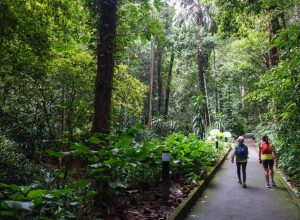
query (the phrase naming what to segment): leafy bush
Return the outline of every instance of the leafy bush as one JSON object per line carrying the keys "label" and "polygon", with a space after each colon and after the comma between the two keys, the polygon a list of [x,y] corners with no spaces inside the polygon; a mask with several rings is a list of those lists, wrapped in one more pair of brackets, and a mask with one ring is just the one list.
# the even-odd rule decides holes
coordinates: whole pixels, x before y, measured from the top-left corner
{"label": "leafy bush", "polygon": [[261,135],[267,134],[274,145],[277,152],[279,156],[279,168],[283,170],[285,174],[289,176],[290,180],[295,186],[300,187],[300,162],[299,164],[300,158],[300,148],[299,150],[300,141],[299,143],[300,134],[296,127],[291,132],[291,123],[286,124],[288,125],[283,126],[278,130],[278,126],[265,126],[260,124],[256,128],[255,134],[258,134],[259,138],[263,136]]}
{"label": "leafy bush", "polygon": [[41,167],[28,160],[22,153],[18,153],[16,148],[13,143],[5,138],[0,136],[0,177],[1,181],[5,183],[24,184],[28,184],[41,177],[42,175]]}
{"label": "leafy bush", "polygon": [[[113,135],[109,137],[111,144],[100,150],[98,154],[97,165],[94,169],[91,170],[91,175],[109,187],[108,193],[110,197],[115,196],[112,194],[119,193],[116,191],[123,191],[126,189],[146,188],[157,184],[157,180],[159,180],[161,161],[160,157],[161,157],[162,148],[157,140],[145,140],[141,141],[141,137],[144,133],[143,126],[138,125],[129,129],[123,134],[116,136]],[[93,140],[98,140],[94,136]]]}
{"label": "leafy bush", "polygon": [[[120,196],[125,195],[135,190],[146,189],[150,187],[158,185],[161,177],[161,155],[163,150],[169,150],[171,154],[171,169],[173,178],[184,177],[188,182],[193,183],[202,178],[208,170],[211,165],[218,159],[223,149],[224,143],[220,141],[219,149],[214,146],[214,141],[208,141],[200,140],[196,135],[192,134],[187,136],[179,133],[168,136],[165,141],[153,139],[149,140],[140,137],[144,134],[144,127],[140,125],[136,125],[125,132],[112,135],[108,138],[111,143],[107,146],[102,148],[96,154],[91,149],[100,144],[100,140],[96,135],[88,139],[86,143],[76,143],[71,146],[74,156],[89,161],[90,166],[85,170],[85,174],[77,175],[77,180],[70,176],[65,179],[64,170],[60,169],[53,173],[52,183],[43,185],[32,184],[28,186],[20,186],[12,184],[0,184],[1,192],[0,197],[3,201],[0,206],[0,216],[4,216],[8,219],[23,219],[25,218],[36,219],[42,218],[49,219],[57,218],[62,219],[79,217],[87,214],[90,205],[95,196],[103,202],[100,209],[112,210],[117,201]],[[13,153],[12,143],[2,139],[1,149],[5,152]],[[20,164],[25,161],[27,164],[31,164],[20,154],[15,153]],[[60,158],[64,155],[60,152],[48,151],[49,155]],[[10,160],[8,160],[6,166],[15,164]],[[24,169],[20,170],[16,167],[17,173],[24,173]],[[29,182],[30,178],[25,181]]]}
{"label": "leafy bush", "polygon": [[72,147],[77,155],[87,157],[91,164],[90,175],[91,181],[98,180],[104,189],[101,193],[103,198],[108,198],[113,199],[120,195],[133,190],[149,188],[158,184],[161,174],[161,155],[163,150],[170,150],[172,159],[171,164],[172,176],[175,178],[179,176],[187,178],[192,182],[202,178],[210,167],[219,157],[223,149],[224,142],[220,141],[220,147],[217,149],[214,141],[208,141],[200,140],[196,135],[190,134],[188,137],[183,134],[173,134],[169,136],[163,142],[154,139],[150,140],[141,140],[140,135],[144,133],[144,128],[140,125],[136,125],[135,127],[128,129],[125,133],[112,135],[108,138],[111,144],[99,150],[98,155],[92,154],[88,145],[99,144],[100,140],[95,136],[91,138],[88,143],[82,144],[76,144]]}
{"label": "leafy bush", "polygon": [[191,179],[193,183],[204,176],[207,172],[209,167],[219,158],[220,154],[224,148],[223,142],[220,142],[219,148],[215,148],[214,142],[206,141],[199,139],[196,135],[192,134],[186,136],[182,134],[176,134],[176,133],[167,137],[166,141],[164,142],[165,148],[171,151],[171,168],[174,175],[176,176],[178,175],[188,177],[194,176],[197,178]]}
{"label": "leafy bush", "polygon": [[87,208],[87,204],[90,203],[95,194],[93,191],[89,190],[89,185],[88,180],[80,179],[76,181],[73,181],[73,185],[70,185],[70,188],[50,190],[45,189],[40,186],[33,184],[26,186],[21,186],[13,184],[0,184],[0,197],[2,201],[0,205],[0,215],[6,219],[74,219],[81,216],[86,216]]}
{"label": "leafy bush", "polygon": [[284,171],[291,179],[291,180],[296,186],[300,187],[300,169],[299,165],[300,157],[300,149],[298,148],[289,147],[291,148],[289,150],[280,148],[280,160],[279,165]]}
{"label": "leafy bush", "polygon": [[232,131],[232,133],[238,135],[236,136],[243,135],[246,131],[246,122],[244,120],[240,119],[237,119],[233,121],[231,125],[228,129]]}
{"label": "leafy bush", "polygon": [[172,158],[170,162],[171,164],[172,176],[176,177],[181,176],[188,178],[192,173],[199,176],[198,180],[206,173],[208,169],[219,157],[224,148],[224,143],[220,140],[219,148],[215,148],[215,141],[206,141],[199,139],[196,135],[192,134],[186,136],[183,134],[173,134],[167,137],[166,140],[161,143],[157,140],[152,140],[144,142],[138,142],[134,139],[143,128],[134,128],[128,130],[128,131],[116,139],[117,141],[99,151],[99,155],[100,155],[98,163],[100,166],[93,170],[92,174],[96,175],[102,182],[108,181],[107,185],[112,186],[112,183],[118,182],[120,187],[119,188],[133,189],[149,187],[157,184],[161,174],[161,155],[163,150],[169,150]]}
{"label": "leafy bush", "polygon": [[295,132],[290,135],[285,135],[279,136],[277,140],[278,144],[277,147],[276,145],[280,158],[279,162],[279,166],[290,178],[291,182],[295,185],[300,188],[300,147],[299,149],[300,141],[299,143],[300,132],[298,131],[293,131]]}

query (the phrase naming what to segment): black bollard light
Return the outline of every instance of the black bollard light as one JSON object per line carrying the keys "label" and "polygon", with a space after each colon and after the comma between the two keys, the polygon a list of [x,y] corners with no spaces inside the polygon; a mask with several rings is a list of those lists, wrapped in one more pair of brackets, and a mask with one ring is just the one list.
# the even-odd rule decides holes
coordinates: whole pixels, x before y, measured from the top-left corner
{"label": "black bollard light", "polygon": [[218,139],[215,143],[215,147],[218,148],[219,146],[219,144]]}
{"label": "black bollard light", "polygon": [[170,152],[168,151],[163,151],[162,154],[162,194],[163,200],[166,200],[166,202],[169,198],[169,189],[170,181],[169,170]]}

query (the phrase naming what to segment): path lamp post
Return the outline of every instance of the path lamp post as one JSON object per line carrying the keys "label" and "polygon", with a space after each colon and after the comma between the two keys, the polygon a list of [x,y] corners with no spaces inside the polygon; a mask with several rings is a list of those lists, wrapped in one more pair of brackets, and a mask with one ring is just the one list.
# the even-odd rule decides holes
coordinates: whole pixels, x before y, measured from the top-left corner
{"label": "path lamp post", "polygon": [[170,152],[168,151],[163,151],[162,154],[162,194],[163,200],[167,201],[169,198],[169,193],[170,177],[169,170]]}
{"label": "path lamp post", "polygon": [[216,149],[217,148],[219,147],[219,143],[218,140],[216,140],[215,145]]}

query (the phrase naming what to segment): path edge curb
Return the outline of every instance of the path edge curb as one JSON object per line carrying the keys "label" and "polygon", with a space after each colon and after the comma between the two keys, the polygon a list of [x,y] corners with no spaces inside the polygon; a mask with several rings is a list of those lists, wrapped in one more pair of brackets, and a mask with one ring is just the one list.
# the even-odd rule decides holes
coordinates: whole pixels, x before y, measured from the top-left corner
{"label": "path edge curb", "polygon": [[290,196],[294,201],[299,209],[300,209],[300,199],[293,190],[291,186],[288,183],[284,175],[285,175],[283,171],[281,169],[277,168],[275,169],[276,171],[276,175],[277,173],[278,178],[282,185],[284,185],[285,188],[288,192]]}
{"label": "path edge curb", "polygon": [[232,148],[230,145],[229,148],[222,158],[220,159],[218,163],[208,175],[205,179],[200,181],[198,186],[195,187],[188,195],[183,201],[183,202],[178,205],[171,213],[168,218],[168,220],[180,220],[184,219],[195,204],[201,195],[201,194],[205,189],[215,174],[221,167],[229,154]]}

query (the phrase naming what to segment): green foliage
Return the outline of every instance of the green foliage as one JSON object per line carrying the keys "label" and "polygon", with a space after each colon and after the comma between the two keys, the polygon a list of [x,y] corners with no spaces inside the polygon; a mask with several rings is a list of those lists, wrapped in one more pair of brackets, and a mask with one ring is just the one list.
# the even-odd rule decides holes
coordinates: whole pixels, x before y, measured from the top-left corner
{"label": "green foliage", "polygon": [[37,180],[43,177],[43,173],[42,168],[26,158],[22,153],[18,152],[16,146],[11,142],[4,137],[0,135],[0,176],[1,182],[7,183],[22,184],[27,184]]}
{"label": "green foliage", "polygon": [[92,30],[87,24],[89,14],[83,5],[83,1],[79,1],[76,5],[66,1],[29,1],[7,1],[1,2],[1,17],[3,14],[5,27],[0,31],[7,30],[6,34],[0,33],[0,56],[4,58],[0,62],[0,128],[7,137],[22,145],[21,149],[28,158],[39,160],[42,156],[45,145],[55,145],[56,138],[62,135],[72,138],[75,134],[86,132],[89,128],[87,123],[91,109],[93,87],[92,82],[95,67],[93,67],[93,57],[89,49],[92,34]]}
{"label": "green foliage", "polygon": [[[280,155],[280,167],[290,176],[294,183],[299,184],[299,163],[297,159],[299,154],[298,150],[299,142],[299,85],[299,19],[293,12],[293,8],[299,8],[299,2],[293,1],[282,1],[278,0],[270,1],[257,1],[247,2],[232,0],[229,1],[217,0],[216,3],[218,7],[219,35],[223,37],[238,35],[240,39],[234,39],[230,44],[226,57],[222,58],[224,62],[219,70],[223,70],[227,77],[233,74],[237,79],[242,79],[239,85],[243,84],[245,97],[238,106],[233,108],[238,110],[230,110],[232,114],[224,113],[230,116],[229,124],[225,123],[225,127],[230,127],[234,133],[250,128],[254,129],[259,136],[266,134],[270,136]],[[279,48],[280,60],[279,65],[275,65],[270,62],[270,48]],[[276,33],[271,40],[265,32],[272,21],[280,24]],[[244,120],[242,116],[247,117],[247,124]],[[236,82],[229,84],[225,83],[229,85],[237,85]],[[236,52],[231,54],[231,50]],[[273,31],[268,29],[269,33]],[[228,63],[224,60],[228,59]]]}
{"label": "green foliage", "polygon": [[171,165],[171,169],[174,176],[187,176],[191,181],[191,176],[197,177],[197,179],[193,179],[192,183],[203,177],[207,172],[210,166],[214,164],[218,159],[221,153],[224,148],[223,142],[218,149],[214,146],[214,142],[204,141],[199,139],[196,135],[192,134],[186,136],[182,134],[176,134],[176,133],[167,137],[164,143],[165,149],[169,150],[171,154],[171,160],[170,158]]}
{"label": "green foliage", "polygon": [[205,101],[203,96],[199,95],[201,96],[197,96],[193,97],[193,107],[196,113],[195,117],[193,119],[193,133],[197,135],[198,137],[203,138],[204,138],[205,131],[204,128],[204,124],[205,124],[203,116],[204,114]]}
{"label": "green foliage", "polygon": [[89,190],[89,185],[87,181],[83,179],[74,181],[70,188],[50,190],[39,188],[41,186],[34,184],[22,186],[0,183],[1,197],[0,217],[4,217],[7,219],[51,219],[55,218],[62,219],[67,219],[79,217],[85,215],[85,210],[88,206],[87,202],[91,202],[91,200],[95,194],[93,191]]}
{"label": "green foliage", "polygon": [[283,59],[279,65],[262,76],[260,80],[257,84],[257,90],[247,96],[248,100],[255,101],[264,105],[266,109],[263,113],[264,125],[265,127],[267,125],[272,128],[272,132],[274,135],[274,141],[278,143],[278,150],[280,154],[280,160],[279,165],[291,178],[294,183],[299,186],[300,184],[300,176],[298,155],[300,155],[298,148],[299,144],[299,123],[300,115],[299,84],[300,80],[299,75],[299,60],[300,56],[299,51],[299,47],[297,37],[300,33],[298,24],[292,25],[287,29],[280,32],[279,37],[275,40],[276,45],[282,49]]}
{"label": "green foliage", "polygon": [[104,185],[109,186],[109,190],[107,192],[111,198],[118,193],[117,187],[121,190],[123,188],[129,189],[136,188],[143,186],[144,187],[150,186],[156,183],[157,178],[160,173],[159,172],[160,161],[158,159],[162,150],[157,141],[153,140],[140,142],[136,141],[142,133],[143,126],[137,125],[135,127],[128,129],[124,134],[109,137],[111,144],[103,149],[99,150],[99,161],[95,169],[91,170],[91,174],[97,179],[101,181]]}
{"label": "green foliage", "polygon": [[158,19],[159,15],[156,9],[153,5],[146,3],[132,3],[128,2],[120,5],[118,12],[120,19],[118,24],[117,45],[118,50],[117,53],[118,56],[124,56],[124,53],[131,50],[131,46],[137,39],[141,39],[145,43],[151,40],[152,36],[156,36],[161,42],[166,41],[162,29],[162,22]]}
{"label": "green foliage", "polygon": [[[0,37],[5,40],[1,42],[1,47],[7,43],[16,43],[16,46],[20,46],[20,50],[33,56],[43,56],[45,51],[49,48],[49,42],[47,30],[48,30],[47,26],[49,21],[47,17],[47,12],[46,8],[48,4],[43,1],[8,1],[4,0],[6,1],[1,1],[0,8],[1,6],[1,33]],[[0,61],[6,61],[19,62],[12,57],[5,56],[6,59]],[[16,51],[7,48],[6,50],[0,52],[10,52],[10,56]],[[37,19],[40,22],[36,22]]]}
{"label": "green foliage", "polygon": [[[216,149],[213,142],[209,142],[198,139],[195,135],[184,136],[183,134],[173,134],[167,137],[161,146],[154,140],[140,143],[135,141],[131,135],[125,132],[112,147],[111,152],[107,148],[100,151],[99,153],[103,156],[105,151],[105,156],[108,160],[104,161],[101,172],[106,173],[103,169],[107,167],[112,170],[109,172],[114,176],[125,180],[121,181],[126,187],[133,188],[139,186],[148,186],[156,183],[150,180],[155,180],[160,175],[161,157],[162,151],[168,149],[171,153],[171,158],[172,171],[175,179],[178,174],[184,176],[191,173],[197,174],[201,176],[207,171],[208,166],[212,165],[218,158],[223,149],[223,143],[220,148]],[[137,180],[134,176],[139,177]]]}
{"label": "green foliage", "polygon": [[[156,140],[144,141],[140,142],[136,141],[143,132],[143,126],[137,124],[136,126],[119,135],[112,135],[109,137],[110,145],[99,150],[96,161],[91,151],[85,144],[74,144],[75,155],[87,158],[91,163],[90,167],[86,175],[88,179],[73,180],[69,177],[67,183],[67,187],[62,189],[45,189],[38,185],[22,186],[3,184],[1,185],[2,197],[3,201],[15,201],[19,203],[4,202],[1,207],[0,211],[0,215],[18,219],[29,217],[33,219],[40,217],[47,218],[72,218],[83,214],[81,210],[95,195],[91,189],[96,180],[101,182],[101,189],[96,189],[103,200],[116,202],[118,197],[136,189],[146,188],[157,185],[161,172],[161,155],[163,150],[167,149],[171,151],[171,160],[172,178],[176,178],[183,175],[189,183],[194,184],[205,175],[210,166],[218,159],[223,149],[223,144],[217,150],[213,144],[199,139],[194,135],[185,136],[182,134],[175,134],[168,136],[162,145]],[[100,140],[95,136],[89,139],[90,144],[99,144]],[[52,151],[48,153],[54,157],[61,157],[61,154]],[[12,208],[18,205],[18,209]]]}
{"label": "green foliage", "polygon": [[242,33],[240,27],[244,25],[253,25],[252,16],[257,17],[255,18],[267,16],[269,19],[273,17],[280,17],[283,13],[287,13],[298,3],[293,0],[281,1],[283,0],[274,0],[250,1],[228,0],[215,0],[218,10],[217,17],[219,32],[220,36],[224,37],[235,36],[240,36]]}
{"label": "green foliage", "polygon": [[[278,144],[276,149],[277,149],[280,156],[279,167],[289,176],[290,180],[293,184],[299,188],[300,186],[300,172],[299,165],[300,155],[300,151],[298,146],[299,142],[299,131],[293,133],[293,137],[281,137],[282,141],[282,142]],[[295,140],[295,137],[297,137],[297,140]]]}
{"label": "green foliage", "polygon": [[[204,177],[209,168],[216,162],[224,151],[225,144],[221,141],[218,149],[215,148],[213,141],[206,141],[198,139],[196,135],[192,135],[186,136],[182,134],[175,134],[169,135],[164,142],[154,139],[143,139],[144,133],[144,126],[138,124],[124,132],[114,134],[107,137],[109,145],[99,150],[97,154],[92,153],[89,146],[99,144],[100,140],[95,136],[90,138],[88,142],[73,145],[74,154],[83,159],[87,159],[90,165],[85,175],[92,184],[100,183],[101,187],[94,190],[98,191],[97,196],[106,201],[109,209],[111,204],[116,204],[120,195],[126,195],[133,190],[146,189],[158,185],[161,174],[161,156],[163,150],[170,150],[171,154],[171,167],[172,173],[171,178],[185,177],[187,182],[191,184]],[[55,157],[61,156],[53,152],[49,152]]]}
{"label": "green foliage", "polygon": [[119,112],[122,107],[126,109],[126,113],[130,115],[136,116],[138,117],[141,113],[143,109],[142,108],[147,88],[144,84],[134,77],[128,74],[128,67],[124,65],[119,65],[116,69],[114,81],[113,104],[116,108],[115,111]]}

